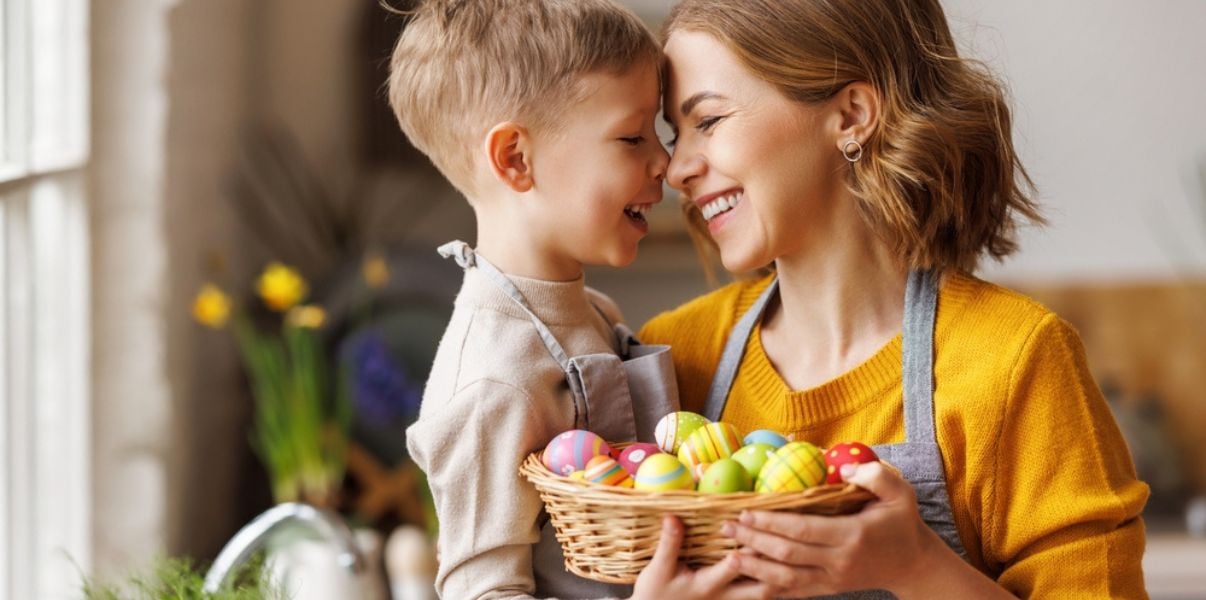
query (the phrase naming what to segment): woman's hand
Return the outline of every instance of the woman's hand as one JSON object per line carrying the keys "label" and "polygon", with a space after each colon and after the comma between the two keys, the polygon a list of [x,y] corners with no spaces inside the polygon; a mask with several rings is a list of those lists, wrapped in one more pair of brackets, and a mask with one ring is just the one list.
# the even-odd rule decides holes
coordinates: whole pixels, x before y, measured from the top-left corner
{"label": "woman's hand", "polygon": [[[721,530],[744,546],[737,556],[736,569],[742,574],[777,587],[783,596],[810,596],[870,589],[886,589],[901,597],[925,597],[932,589],[937,596],[991,597],[998,594],[1009,597],[1002,588],[964,562],[924,522],[919,513],[913,488],[899,474],[879,463],[842,466],[844,478],[874,493],[877,497],[859,513],[846,516],[818,516],[763,511],[743,513],[738,522],[727,522]],[[956,590],[975,591],[972,595],[958,594]]]}
{"label": "woman's hand", "polygon": [[686,600],[697,599],[765,600],[773,597],[776,590],[768,584],[754,581],[733,582],[742,575],[736,568],[736,555],[731,555],[714,565],[698,570],[693,570],[677,561],[684,534],[682,523],[675,517],[666,515],[663,519],[661,537],[651,561],[640,574],[635,584],[632,600],[662,599]]}

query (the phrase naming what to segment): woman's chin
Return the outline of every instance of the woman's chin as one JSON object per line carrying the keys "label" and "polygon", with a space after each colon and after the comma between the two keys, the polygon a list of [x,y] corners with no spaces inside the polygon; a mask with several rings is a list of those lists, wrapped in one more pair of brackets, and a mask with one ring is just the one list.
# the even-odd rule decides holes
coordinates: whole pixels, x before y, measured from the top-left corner
{"label": "woman's chin", "polygon": [[771,261],[760,261],[754,256],[747,251],[740,251],[736,249],[727,251],[722,246],[720,250],[722,264],[726,270],[732,273],[748,273],[759,269],[767,265]]}

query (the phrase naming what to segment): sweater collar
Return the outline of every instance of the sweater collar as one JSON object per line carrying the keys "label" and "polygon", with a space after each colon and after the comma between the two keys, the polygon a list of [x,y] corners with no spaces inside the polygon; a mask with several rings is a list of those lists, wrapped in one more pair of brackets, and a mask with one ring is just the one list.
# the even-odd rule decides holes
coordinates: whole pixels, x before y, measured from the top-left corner
{"label": "sweater collar", "polygon": [[[569,281],[557,282],[507,275],[526,300],[533,313],[542,321],[549,325],[579,324],[598,318],[598,311],[590,301],[586,289],[584,275]],[[483,272],[476,268],[466,269],[465,280],[457,300],[457,304],[470,304],[504,313],[519,318],[529,319],[528,314]]]}

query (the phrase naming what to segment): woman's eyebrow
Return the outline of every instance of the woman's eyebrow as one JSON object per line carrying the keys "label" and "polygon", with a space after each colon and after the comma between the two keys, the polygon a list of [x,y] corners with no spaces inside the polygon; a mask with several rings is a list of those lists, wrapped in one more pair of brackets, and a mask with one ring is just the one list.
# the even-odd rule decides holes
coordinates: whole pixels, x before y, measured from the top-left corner
{"label": "woman's eyebrow", "polygon": [[684,116],[689,115],[694,108],[703,101],[710,99],[724,99],[724,96],[715,92],[705,91],[694,94],[683,102],[681,106],[681,114]]}

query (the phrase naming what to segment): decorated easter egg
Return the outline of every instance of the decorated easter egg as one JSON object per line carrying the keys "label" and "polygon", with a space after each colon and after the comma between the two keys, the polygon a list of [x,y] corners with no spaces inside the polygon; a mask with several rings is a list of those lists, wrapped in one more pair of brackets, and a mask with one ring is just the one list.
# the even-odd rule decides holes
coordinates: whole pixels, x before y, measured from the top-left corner
{"label": "decorated easter egg", "polygon": [[707,419],[699,414],[687,411],[678,411],[666,415],[655,425],[655,439],[659,447],[665,452],[672,454],[676,454],[682,444],[693,432],[709,423]]}
{"label": "decorated easter egg", "polygon": [[665,453],[659,453],[649,457],[640,465],[635,480],[635,489],[653,491],[694,490],[695,483],[686,467],[673,456]]}
{"label": "decorated easter egg", "polygon": [[826,479],[826,467],[823,451],[808,442],[797,441],[789,443],[775,451],[764,464],[757,481],[756,490],[760,492],[780,492],[801,491],[818,485]]}
{"label": "decorated easter egg", "polygon": [[579,470],[584,470],[591,458],[602,455],[609,455],[611,449],[601,437],[591,432],[584,430],[570,430],[559,434],[552,439],[546,447],[542,455],[542,462],[550,471],[564,476]]}
{"label": "decorated easter egg", "polygon": [[618,463],[631,475],[635,475],[641,463],[648,457],[661,452],[660,448],[656,444],[648,443],[635,443],[623,449],[619,454]]}
{"label": "decorated easter egg", "polygon": [[585,471],[575,471],[571,473],[567,476],[571,479],[576,480],[585,481]]}
{"label": "decorated easter egg", "polygon": [[707,468],[711,466],[712,463],[701,463],[690,467],[689,467],[693,480],[698,484]]}
{"label": "decorated easter egg", "polygon": [[585,479],[593,483],[624,487],[632,487],[633,483],[630,476],[617,461],[606,455],[601,455],[593,458],[589,461],[585,470]]}
{"label": "decorated easter egg", "polygon": [[826,482],[830,484],[838,484],[844,481],[840,472],[842,464],[859,464],[879,461],[878,455],[869,447],[859,442],[846,443],[836,444],[825,452],[825,461],[827,465],[827,477]]}
{"label": "decorated easter egg", "polygon": [[698,486],[698,491],[708,493],[723,493],[751,491],[753,487],[753,480],[743,465],[735,460],[727,458],[716,461],[709,466],[700,480]]}
{"label": "decorated easter egg", "polygon": [[747,446],[752,444],[759,443],[767,444],[776,449],[785,445],[789,442],[784,436],[774,431],[766,429],[762,429],[753,431],[746,435],[742,443]]}
{"label": "decorated easter egg", "polygon": [[744,466],[751,478],[756,481],[764,465],[768,459],[777,449],[769,444],[758,442],[744,446],[734,453],[731,458]]}
{"label": "decorated easter egg", "polygon": [[692,466],[704,463],[710,463],[722,458],[728,458],[741,447],[740,441],[741,435],[735,427],[728,423],[719,422],[708,424],[696,430],[683,442],[678,452],[678,459],[685,465]]}

